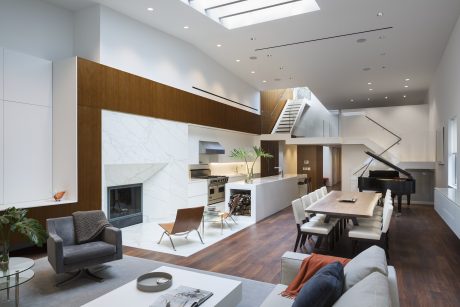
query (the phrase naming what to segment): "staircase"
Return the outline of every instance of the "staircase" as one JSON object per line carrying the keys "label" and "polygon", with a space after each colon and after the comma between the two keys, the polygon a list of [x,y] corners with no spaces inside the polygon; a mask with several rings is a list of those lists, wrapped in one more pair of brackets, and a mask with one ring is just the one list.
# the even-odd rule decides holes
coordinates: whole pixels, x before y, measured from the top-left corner
{"label": "staircase", "polygon": [[271,133],[291,133],[292,129],[295,125],[306,104],[304,99],[300,99],[294,100],[289,99],[285,105]]}

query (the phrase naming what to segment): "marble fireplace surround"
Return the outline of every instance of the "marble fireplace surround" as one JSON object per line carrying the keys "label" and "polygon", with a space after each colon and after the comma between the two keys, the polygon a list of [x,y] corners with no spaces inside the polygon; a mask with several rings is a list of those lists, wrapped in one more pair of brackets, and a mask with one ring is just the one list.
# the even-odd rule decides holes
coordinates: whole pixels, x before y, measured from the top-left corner
{"label": "marble fireplace surround", "polygon": [[101,207],[105,212],[107,208],[107,187],[139,183],[143,183],[143,208],[144,222],[153,222],[174,217],[177,209],[187,207],[188,171],[188,124],[124,113],[102,110],[102,202]]}

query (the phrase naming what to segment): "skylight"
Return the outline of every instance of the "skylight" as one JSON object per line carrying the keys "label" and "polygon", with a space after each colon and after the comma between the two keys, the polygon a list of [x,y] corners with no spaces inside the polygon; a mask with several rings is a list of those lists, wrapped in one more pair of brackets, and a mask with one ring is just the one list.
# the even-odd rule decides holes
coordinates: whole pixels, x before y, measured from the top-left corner
{"label": "skylight", "polygon": [[233,29],[265,22],[321,10],[315,0],[180,0],[215,21],[221,24],[228,29]]}

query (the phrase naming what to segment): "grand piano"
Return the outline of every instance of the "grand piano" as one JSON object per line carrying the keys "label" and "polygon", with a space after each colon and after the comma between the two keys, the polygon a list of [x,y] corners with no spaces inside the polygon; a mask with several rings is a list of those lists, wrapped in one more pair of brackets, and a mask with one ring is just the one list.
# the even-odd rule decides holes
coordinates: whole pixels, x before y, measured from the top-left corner
{"label": "grand piano", "polygon": [[[385,193],[387,189],[390,189],[392,193],[392,197],[397,196],[398,200],[398,212],[401,212],[402,195],[407,195],[407,204],[410,205],[410,198],[412,193],[415,193],[415,188],[416,182],[413,178],[410,173],[400,168],[372,152],[366,151],[366,154],[379,161],[385,164],[395,170],[381,170],[369,171],[369,177],[363,177],[364,171],[358,179],[358,186],[360,193],[364,190],[370,190]],[[408,178],[403,178],[399,177],[400,172]]]}

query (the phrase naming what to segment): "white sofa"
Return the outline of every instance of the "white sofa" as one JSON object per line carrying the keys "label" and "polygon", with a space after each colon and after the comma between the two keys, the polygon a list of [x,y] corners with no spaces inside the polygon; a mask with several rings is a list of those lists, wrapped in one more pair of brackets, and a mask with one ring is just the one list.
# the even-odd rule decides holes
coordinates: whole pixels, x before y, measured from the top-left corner
{"label": "white sofa", "polygon": [[[342,295],[333,306],[336,307],[387,307],[399,307],[399,299],[395,267],[387,265],[385,251],[378,246],[373,246],[358,255],[344,267],[345,282],[344,291]],[[300,267],[303,260],[311,255],[291,252],[287,252],[282,256],[281,263],[281,281],[273,290],[265,300],[261,306],[264,307],[276,307],[291,306],[294,300],[279,295],[295,277]]]}

